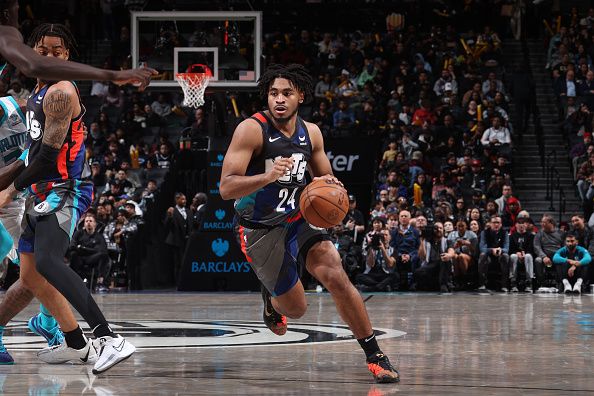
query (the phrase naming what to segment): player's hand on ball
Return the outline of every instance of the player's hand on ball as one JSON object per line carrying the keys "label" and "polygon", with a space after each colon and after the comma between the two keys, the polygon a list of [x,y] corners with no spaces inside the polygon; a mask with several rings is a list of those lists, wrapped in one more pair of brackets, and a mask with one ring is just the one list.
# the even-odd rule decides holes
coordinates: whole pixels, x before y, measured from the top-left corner
{"label": "player's hand on ball", "polygon": [[327,180],[344,188],[344,184],[333,175],[329,174],[321,176],[317,177],[316,177],[312,180],[314,181],[322,179]]}
{"label": "player's hand on ball", "polygon": [[287,171],[291,170],[293,166],[293,159],[290,157],[286,158],[275,159],[272,169],[268,170],[268,179],[270,182],[274,182],[285,175]]}

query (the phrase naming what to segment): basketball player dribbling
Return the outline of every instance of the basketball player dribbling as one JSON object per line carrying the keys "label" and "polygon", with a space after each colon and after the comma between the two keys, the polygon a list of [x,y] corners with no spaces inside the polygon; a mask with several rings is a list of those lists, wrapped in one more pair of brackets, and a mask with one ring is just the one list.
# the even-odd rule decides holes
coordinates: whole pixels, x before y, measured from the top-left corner
{"label": "basketball player dribbling", "polygon": [[[38,78],[37,85],[27,103],[27,121],[29,132],[28,147],[25,151],[25,166],[11,185],[0,193],[0,207],[6,206],[17,193],[26,189],[28,194],[25,213],[24,230],[19,242],[19,252],[21,256],[21,281],[54,314],[64,333],[65,343],[38,352],[39,359],[49,363],[96,360],[93,373],[98,374],[134,354],[135,348],[121,336],[115,335],[80,277],[69,267],[64,264],[63,259],[79,218],[88,208],[92,200],[93,184],[81,180],[85,159],[83,118],[84,110],[77,88],[72,81],[46,81]],[[66,60],[75,47],[75,39],[64,25],[47,23],[39,25],[32,33],[30,43],[38,54],[50,58],[56,57]],[[95,343],[85,337],[74,317],[68,303],[72,304],[90,326],[97,339]]]}
{"label": "basketball player dribbling", "polygon": [[379,347],[361,296],[350,282],[342,267],[340,256],[325,231],[310,226],[299,213],[299,196],[306,184],[305,173],[307,168],[312,177],[329,179],[338,184],[324,150],[322,134],[316,125],[305,121],[298,116],[299,105],[313,96],[313,81],[304,66],[293,64],[288,66],[272,65],[264,73],[258,83],[261,96],[267,99],[268,110],[255,114],[238,125],[224,160],[220,184],[220,193],[223,199],[235,199],[242,249],[261,283],[264,306],[263,319],[268,328],[279,336],[285,334],[287,329],[286,317],[299,318],[304,315],[307,307],[303,285],[299,279],[299,266],[305,265],[306,270],[320,281],[332,295],[338,311],[359,342],[366,355],[368,367],[377,382],[399,382],[399,374]]}
{"label": "basketball player dribbling", "polygon": [[[105,70],[73,62],[66,62],[58,58],[50,58],[41,56],[29,47],[24,44],[22,36],[18,30],[18,15],[19,5],[17,0],[0,0],[0,77],[5,73],[7,64],[3,62],[2,58],[14,65],[26,75],[32,77],[38,77],[50,80],[60,80],[73,78],[81,80],[109,80],[119,85],[130,83],[137,85],[141,91],[149,84],[152,75],[157,74],[155,70],[147,68],[118,71]],[[4,347],[1,340],[4,325],[29,304],[33,296],[30,290],[19,280],[9,288],[0,305],[0,364],[12,364],[13,360]],[[32,331],[45,337],[51,347],[63,341],[63,337],[54,319],[48,311],[42,306],[41,313],[29,320],[29,327]],[[18,172],[22,171],[23,161],[16,161],[0,170],[0,188],[4,188],[10,184]],[[9,247],[13,242],[8,239],[11,234],[2,232],[0,236],[0,245]],[[70,311],[69,307],[66,303],[66,308]],[[48,285],[48,289],[54,289]]]}

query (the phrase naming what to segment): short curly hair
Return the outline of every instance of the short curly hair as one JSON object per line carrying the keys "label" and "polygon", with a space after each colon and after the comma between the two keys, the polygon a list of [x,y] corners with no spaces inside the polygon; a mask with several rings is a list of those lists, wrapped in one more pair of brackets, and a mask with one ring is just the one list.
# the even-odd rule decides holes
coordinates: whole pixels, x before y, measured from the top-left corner
{"label": "short curly hair", "polygon": [[304,101],[309,102],[313,97],[313,92],[314,84],[311,76],[305,67],[299,64],[291,64],[287,65],[275,64],[271,64],[264,72],[258,80],[258,87],[262,99],[266,100],[270,87],[276,78],[283,78],[289,80],[294,87],[304,95]]}

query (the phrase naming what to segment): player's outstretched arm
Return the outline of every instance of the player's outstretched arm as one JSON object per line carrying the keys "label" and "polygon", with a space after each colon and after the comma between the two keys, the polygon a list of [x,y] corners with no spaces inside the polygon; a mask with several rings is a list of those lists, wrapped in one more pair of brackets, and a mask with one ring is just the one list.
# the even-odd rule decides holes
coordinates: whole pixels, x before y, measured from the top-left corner
{"label": "player's outstretched arm", "polygon": [[224,159],[220,183],[220,194],[223,199],[235,199],[246,196],[260,189],[273,182],[285,174],[287,170],[292,168],[293,163],[292,158],[282,158],[275,161],[273,167],[265,173],[251,176],[245,176],[246,171],[250,161],[254,156],[258,155],[263,145],[261,127],[255,120],[247,119],[238,125],[235,131],[230,145]]}
{"label": "player's outstretched arm", "polygon": [[12,64],[29,77],[55,81],[66,80],[89,80],[112,81],[120,85],[130,83],[139,84],[139,90],[143,90],[150,82],[151,76],[157,74],[155,70],[147,68],[117,71],[96,68],[91,66],[64,60],[58,58],[41,56],[23,42],[22,36],[18,30],[9,26],[0,26],[0,54],[7,61]]}

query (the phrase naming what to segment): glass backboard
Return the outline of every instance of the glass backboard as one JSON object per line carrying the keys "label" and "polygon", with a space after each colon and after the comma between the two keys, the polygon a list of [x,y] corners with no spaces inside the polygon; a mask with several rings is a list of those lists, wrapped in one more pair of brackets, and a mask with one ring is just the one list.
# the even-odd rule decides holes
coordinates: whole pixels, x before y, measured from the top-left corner
{"label": "glass backboard", "polygon": [[133,67],[147,66],[158,70],[160,75],[151,82],[150,87],[178,87],[177,82],[173,79],[176,73],[184,73],[191,64],[206,64],[211,68],[214,78],[209,82],[209,87],[218,88],[246,88],[255,87],[260,76],[261,43],[262,37],[262,12],[198,12],[166,11],[162,12],[132,12],[132,57]]}

